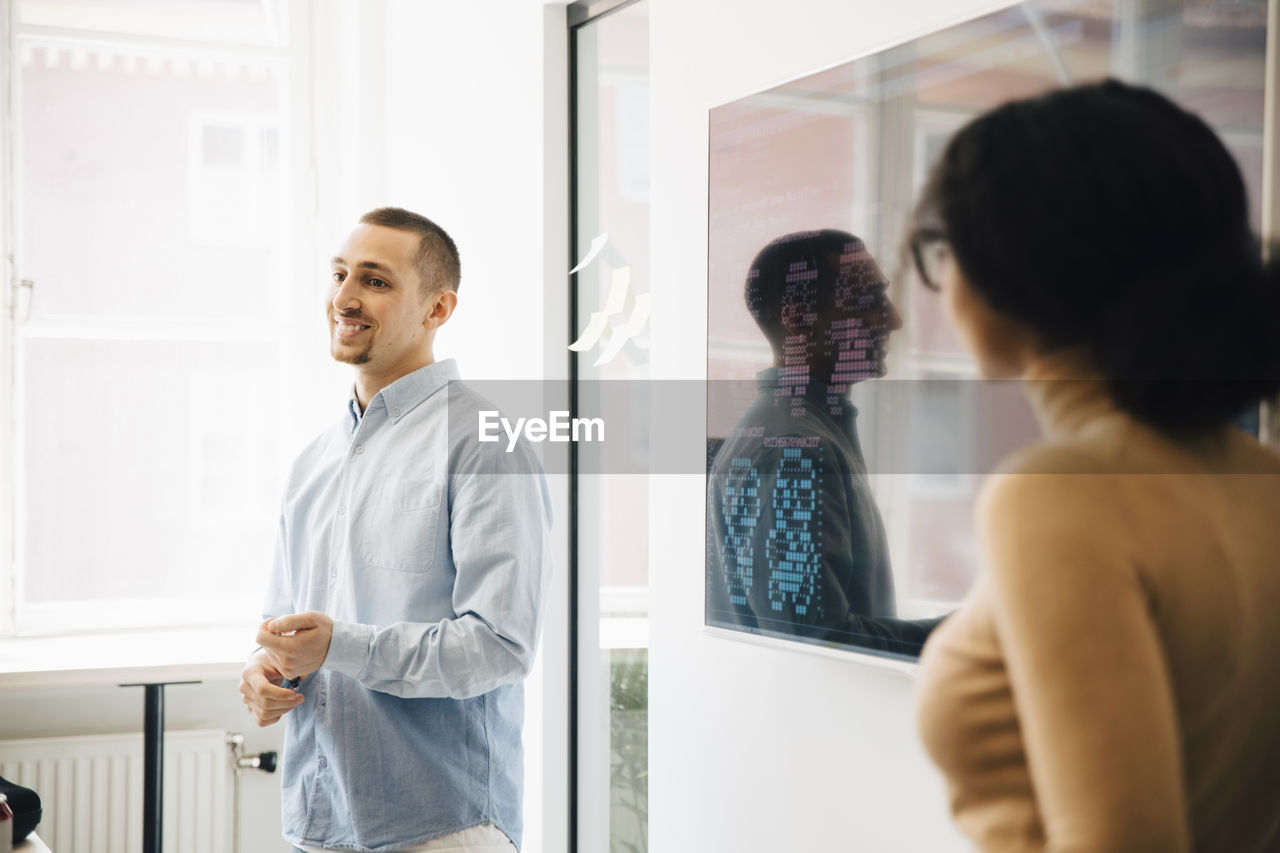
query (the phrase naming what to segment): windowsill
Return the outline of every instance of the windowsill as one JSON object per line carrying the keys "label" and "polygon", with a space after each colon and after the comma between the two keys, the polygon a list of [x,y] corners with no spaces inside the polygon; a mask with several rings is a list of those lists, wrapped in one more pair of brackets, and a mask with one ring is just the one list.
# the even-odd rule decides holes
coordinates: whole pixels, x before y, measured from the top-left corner
{"label": "windowsill", "polygon": [[237,679],[246,660],[255,648],[256,623],[205,628],[155,630],[32,637],[13,637],[0,639],[0,688],[32,688]]}

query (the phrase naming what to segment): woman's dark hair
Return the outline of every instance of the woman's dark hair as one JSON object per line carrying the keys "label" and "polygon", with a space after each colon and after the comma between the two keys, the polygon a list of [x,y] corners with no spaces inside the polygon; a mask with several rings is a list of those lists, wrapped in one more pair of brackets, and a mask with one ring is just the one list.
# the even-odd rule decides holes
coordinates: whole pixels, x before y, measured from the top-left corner
{"label": "woman's dark hair", "polygon": [[1230,420],[1251,403],[1280,391],[1280,274],[1275,261],[1266,267],[1249,223],[1245,187],[1237,165],[1208,124],[1156,92],[1109,80],[1007,104],[972,121],[952,138],[931,175],[916,209],[916,227],[942,230],[969,285],[995,310],[1027,326],[1046,350],[1079,349],[1106,378],[1118,406],[1159,429],[1177,433],[1202,431]]}

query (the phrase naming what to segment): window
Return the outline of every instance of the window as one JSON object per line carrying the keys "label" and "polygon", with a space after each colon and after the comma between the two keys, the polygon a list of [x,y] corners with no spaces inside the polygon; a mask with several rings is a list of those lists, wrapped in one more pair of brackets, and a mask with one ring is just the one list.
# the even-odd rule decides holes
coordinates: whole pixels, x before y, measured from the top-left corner
{"label": "window", "polygon": [[231,113],[210,111],[191,113],[189,236],[193,244],[231,248],[268,249],[272,243],[274,223],[280,223],[284,212],[282,201],[287,198],[280,161],[280,128],[275,115],[268,113]]}
{"label": "window", "polygon": [[272,550],[280,485],[297,440],[287,431],[297,382],[290,362],[303,322],[317,314],[312,299],[318,285],[295,273],[303,228],[297,224],[299,133],[308,77],[297,37],[306,4],[227,0],[162,3],[151,0],[22,0],[4,57],[15,98],[4,146],[11,154],[4,185],[15,189],[6,236],[21,281],[14,320],[3,343],[14,368],[4,397],[13,432],[7,445],[6,525],[14,593],[0,626],[22,633],[253,619]]}

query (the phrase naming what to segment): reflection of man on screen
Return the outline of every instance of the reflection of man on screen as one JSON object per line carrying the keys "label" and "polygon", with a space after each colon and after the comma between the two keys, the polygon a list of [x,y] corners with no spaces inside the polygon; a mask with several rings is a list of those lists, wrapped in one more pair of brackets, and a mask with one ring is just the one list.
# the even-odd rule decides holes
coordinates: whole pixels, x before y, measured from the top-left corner
{"label": "reflection of man on screen", "polygon": [[916,622],[897,620],[892,571],[882,519],[872,496],[856,428],[857,411],[846,395],[852,383],[884,375],[888,337],[903,324],[887,293],[888,281],[860,239],[844,232],[827,230],[789,234],[768,244],[753,260],[744,289],[748,308],[773,348],[774,365],[758,374],[758,396],[723,443],[710,466],[708,496],[707,621],[915,655],[936,620]]}

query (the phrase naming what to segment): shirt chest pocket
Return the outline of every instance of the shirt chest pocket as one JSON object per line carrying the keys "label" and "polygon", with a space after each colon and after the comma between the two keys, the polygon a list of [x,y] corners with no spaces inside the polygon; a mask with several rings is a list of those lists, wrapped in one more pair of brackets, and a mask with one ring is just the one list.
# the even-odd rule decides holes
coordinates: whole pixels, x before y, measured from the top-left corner
{"label": "shirt chest pocket", "polygon": [[427,479],[387,477],[360,510],[360,515],[354,533],[356,555],[367,565],[373,568],[404,572],[421,573],[430,569],[435,562],[440,534],[443,483]]}

